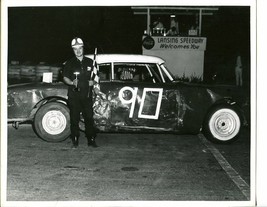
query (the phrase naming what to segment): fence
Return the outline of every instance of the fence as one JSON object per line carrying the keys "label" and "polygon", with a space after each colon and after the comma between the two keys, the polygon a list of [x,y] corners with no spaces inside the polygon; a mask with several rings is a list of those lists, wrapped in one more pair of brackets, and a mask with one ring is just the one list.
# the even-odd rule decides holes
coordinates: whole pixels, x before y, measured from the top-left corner
{"label": "fence", "polygon": [[20,65],[18,61],[11,61],[11,62],[8,66],[8,79],[16,80],[20,81],[21,80],[32,82],[37,82],[42,81],[43,75],[43,73],[48,72],[52,72],[53,76],[53,82],[57,82],[60,80],[60,76],[62,72],[62,66],[56,64],[50,65],[44,62],[40,62],[39,64],[33,64],[28,62],[21,64]]}

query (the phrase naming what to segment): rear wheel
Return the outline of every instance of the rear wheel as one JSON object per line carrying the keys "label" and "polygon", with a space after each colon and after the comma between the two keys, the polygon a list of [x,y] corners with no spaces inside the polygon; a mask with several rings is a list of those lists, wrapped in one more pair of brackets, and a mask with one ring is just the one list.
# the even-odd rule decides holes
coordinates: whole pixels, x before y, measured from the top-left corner
{"label": "rear wheel", "polygon": [[230,107],[217,107],[210,112],[206,118],[203,128],[203,133],[206,137],[208,139],[213,142],[220,143],[228,143],[233,141],[237,139],[239,135],[241,127],[241,120],[239,115],[237,111]]}
{"label": "rear wheel", "polygon": [[62,141],[66,139],[70,136],[70,119],[69,110],[67,106],[61,103],[55,102],[50,102],[40,107],[40,108],[36,113],[33,124],[34,126],[35,131],[38,136],[44,140],[50,142],[58,142]]}

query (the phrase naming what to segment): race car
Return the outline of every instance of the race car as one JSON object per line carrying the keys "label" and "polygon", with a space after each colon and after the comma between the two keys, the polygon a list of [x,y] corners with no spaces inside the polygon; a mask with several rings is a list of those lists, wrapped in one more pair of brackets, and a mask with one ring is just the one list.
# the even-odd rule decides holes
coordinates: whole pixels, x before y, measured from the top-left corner
{"label": "race car", "polygon": [[[228,143],[237,139],[244,121],[244,116],[242,112],[242,108],[230,97],[214,91],[210,85],[186,83],[178,81],[175,81],[173,76],[166,67],[164,60],[158,57],[143,55],[109,54],[98,54],[96,59],[98,64],[101,92],[101,96],[95,94],[94,101],[94,113],[95,127],[101,132],[133,132],[156,133],[197,134],[201,132],[211,141],[221,143]],[[70,135],[70,119],[67,94],[67,86],[62,82],[53,83],[33,82],[35,83],[16,84],[8,86],[8,122],[17,128],[23,123],[32,123],[34,130],[39,137],[46,141],[53,142],[59,142],[67,139]],[[81,129],[83,128],[83,119],[81,115]],[[93,55],[85,55],[88,57],[93,58]]]}

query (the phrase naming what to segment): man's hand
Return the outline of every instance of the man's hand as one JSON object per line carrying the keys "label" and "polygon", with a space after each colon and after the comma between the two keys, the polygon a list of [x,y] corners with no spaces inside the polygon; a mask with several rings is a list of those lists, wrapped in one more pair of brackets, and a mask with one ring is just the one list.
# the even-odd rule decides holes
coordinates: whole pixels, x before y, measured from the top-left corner
{"label": "man's hand", "polygon": [[89,86],[93,86],[94,85],[94,81],[92,80],[87,81],[89,82]]}
{"label": "man's hand", "polygon": [[98,87],[95,87],[94,90],[95,94],[99,96],[101,99],[106,100],[107,98],[105,93],[104,95],[103,91],[102,93]]}
{"label": "man's hand", "polygon": [[76,88],[78,85],[78,79],[74,79],[73,82],[73,84]]}
{"label": "man's hand", "polygon": [[[72,81],[67,77],[63,77],[64,84],[65,82],[66,84],[72,86],[70,85],[74,85],[74,82]],[[76,84],[78,84],[77,82]]]}

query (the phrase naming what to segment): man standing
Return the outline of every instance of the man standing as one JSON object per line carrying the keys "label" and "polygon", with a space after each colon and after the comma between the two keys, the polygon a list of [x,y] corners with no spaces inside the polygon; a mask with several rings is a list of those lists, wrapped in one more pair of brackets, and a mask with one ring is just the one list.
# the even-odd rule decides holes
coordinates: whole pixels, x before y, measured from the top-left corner
{"label": "man standing", "polygon": [[84,56],[84,46],[83,42],[81,38],[76,37],[72,40],[71,44],[75,57],[74,57],[66,62],[63,73],[63,78],[64,82],[68,85],[68,103],[70,111],[71,136],[73,147],[77,148],[79,140],[79,130],[80,112],[83,115],[85,124],[85,133],[88,142],[88,146],[98,147],[95,141],[96,136],[96,132],[94,127],[93,112],[93,106],[92,91],[93,89],[97,95],[100,91],[99,84],[92,80],[92,71],[94,68],[94,61],[91,59]]}
{"label": "man standing", "polygon": [[237,86],[241,86],[243,85],[242,74],[242,69],[243,71],[242,66],[242,64],[240,52],[238,52],[237,55],[235,68],[236,84]]}

